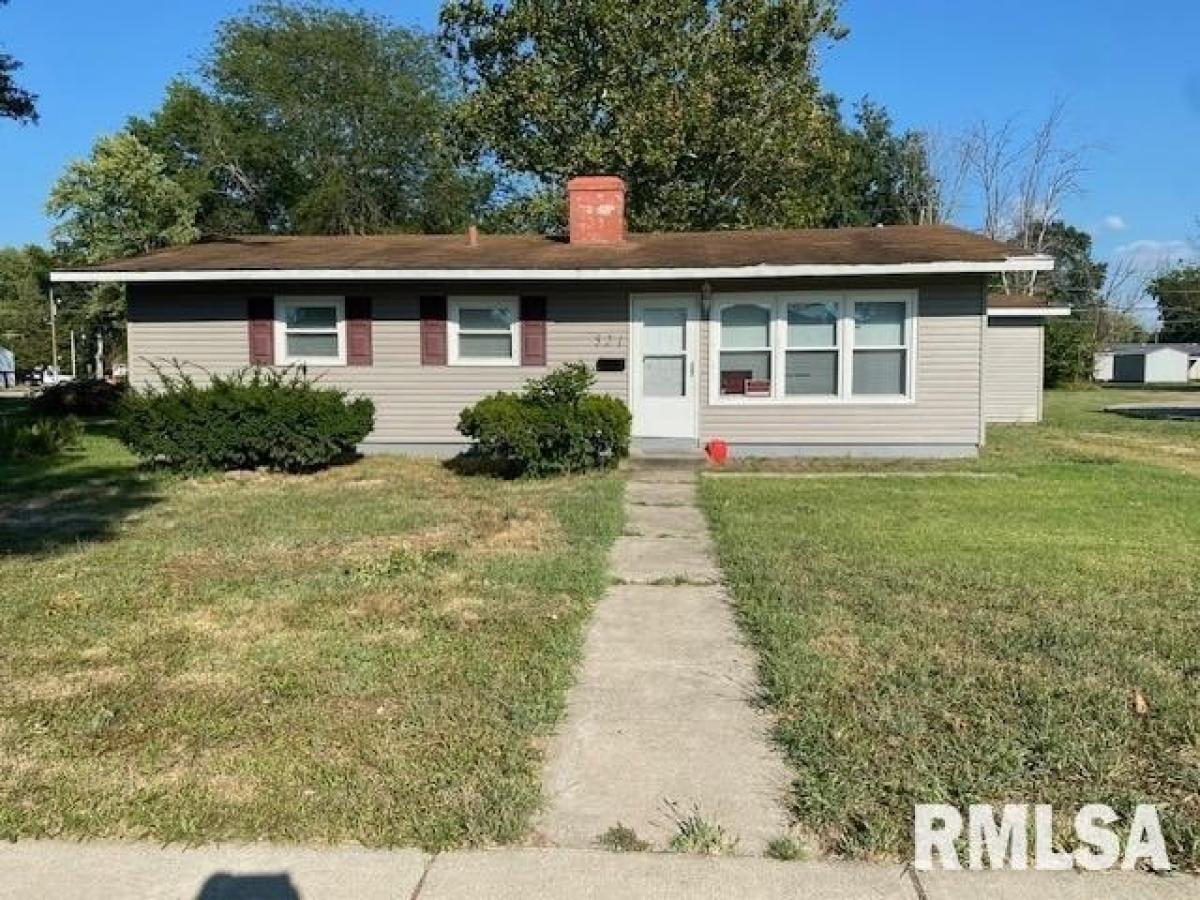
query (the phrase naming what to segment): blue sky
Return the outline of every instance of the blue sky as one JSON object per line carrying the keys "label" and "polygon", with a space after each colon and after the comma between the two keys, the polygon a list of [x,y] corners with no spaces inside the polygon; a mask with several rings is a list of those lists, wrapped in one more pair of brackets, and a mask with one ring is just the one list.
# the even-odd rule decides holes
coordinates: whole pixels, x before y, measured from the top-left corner
{"label": "blue sky", "polygon": [[[886,105],[901,125],[954,133],[983,116],[997,122],[1011,117],[1032,124],[1059,98],[1067,104],[1069,140],[1090,147],[1084,193],[1067,204],[1068,220],[1094,234],[1101,256],[1133,252],[1147,263],[1197,252],[1188,242],[1200,236],[1200,64],[1194,42],[1200,31],[1200,4],[1192,0],[1161,0],[1135,5],[1123,0],[1060,0],[1001,5],[959,0],[846,0],[843,16],[851,36],[822,53],[822,73],[826,86],[850,102],[866,94]],[[15,0],[0,9],[0,44],[26,63],[20,81],[40,96],[41,125],[26,128],[0,120],[0,245],[46,240],[49,224],[41,211],[49,187],[68,160],[86,154],[97,135],[118,129],[130,114],[146,114],[158,104],[168,79],[191,68],[209,44],[216,22],[246,7],[240,0],[169,3],[158,0]],[[433,27],[438,4],[433,0],[366,1],[338,4],[381,12],[401,22]]]}

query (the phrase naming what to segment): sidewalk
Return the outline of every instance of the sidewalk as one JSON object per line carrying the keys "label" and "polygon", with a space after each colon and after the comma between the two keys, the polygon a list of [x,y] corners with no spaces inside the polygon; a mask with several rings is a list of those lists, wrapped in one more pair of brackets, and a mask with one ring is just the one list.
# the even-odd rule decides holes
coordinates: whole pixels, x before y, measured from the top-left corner
{"label": "sidewalk", "polygon": [[769,740],[769,720],[753,704],[757,689],[754,658],[741,641],[703,517],[696,505],[696,466],[634,463],[627,488],[625,533],[613,545],[611,569],[616,583],[599,602],[589,629],[577,682],[570,691],[565,719],[549,749],[543,788],[547,810],[533,825],[540,842],[561,848],[596,849],[598,836],[620,823],[661,851],[678,833],[676,818],[698,816],[706,829],[720,829],[719,839],[739,854],[760,855],[771,840],[789,833],[785,802],[791,774]]}
{"label": "sidewalk", "polygon": [[381,851],[350,848],[290,848],[266,845],[216,846],[193,849],[137,844],[26,841],[0,845],[0,898],[16,900],[348,900],[714,900],[1040,900],[1183,900],[1200,896],[1200,880],[1190,876],[1159,877],[1126,873],[945,872],[916,874],[900,866],[828,862],[783,862],[747,857],[709,858],[683,855],[572,850],[518,849],[451,852],[433,856],[414,850]]}

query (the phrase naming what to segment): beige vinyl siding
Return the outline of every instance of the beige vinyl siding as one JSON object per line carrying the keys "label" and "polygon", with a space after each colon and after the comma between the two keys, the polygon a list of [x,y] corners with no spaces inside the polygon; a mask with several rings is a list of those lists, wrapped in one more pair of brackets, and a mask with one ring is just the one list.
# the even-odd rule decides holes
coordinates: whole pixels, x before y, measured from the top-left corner
{"label": "beige vinyl siding", "polygon": [[986,333],[984,378],[985,415],[988,422],[1040,422],[1043,380],[1043,324],[1040,318],[991,318]]}
{"label": "beige vinyl siding", "polygon": [[[377,424],[370,443],[447,445],[463,442],[455,427],[460,409],[492,391],[518,389],[526,380],[564,362],[581,360],[593,365],[600,358],[626,359],[629,351],[628,295],[652,291],[701,293],[699,284],[550,284],[522,289],[511,285],[312,284],[307,288],[264,284],[131,285],[128,341],[131,378],[136,385],[151,377],[149,362],[177,359],[214,371],[229,371],[249,364],[246,298],[278,294],[361,295],[373,298],[373,367],[311,367],[326,383],[371,397],[377,405]],[[740,444],[824,446],[974,447],[982,443],[983,279],[947,280],[880,279],[869,281],[752,282],[714,286],[712,304],[719,303],[723,290],[917,288],[915,401],[902,403],[759,404],[725,405],[708,403],[708,327],[701,321],[696,385],[700,393],[699,439],[717,437]],[[512,295],[521,293],[547,296],[548,367],[421,366],[419,350],[419,298],[424,295]],[[597,389],[627,401],[628,371],[597,373]]]}
{"label": "beige vinyl siding", "polygon": [[[732,443],[857,446],[882,445],[978,445],[982,442],[980,404],[980,364],[985,290],[981,282],[920,286],[916,327],[915,400],[907,403],[834,403],[810,404],[754,403],[724,404],[708,402],[709,378],[701,377],[701,441],[719,437]],[[701,346],[701,371],[706,373],[710,349],[706,324]]]}
{"label": "beige vinyl siding", "polygon": [[[455,428],[461,409],[492,391],[520,389],[524,382],[563,362],[581,360],[593,364],[601,357],[624,357],[628,346],[627,295],[623,288],[577,287],[527,289],[524,293],[547,296],[547,367],[421,366],[419,350],[419,297],[425,294],[513,295],[513,287],[456,289],[439,286],[373,288],[360,284],[342,287],[322,286],[307,293],[372,296],[374,365],[367,367],[309,367],[324,383],[370,397],[376,403],[376,428],[367,442],[444,444],[464,441]],[[234,286],[183,285],[132,287],[128,339],[131,380],[138,385],[153,377],[149,362],[176,358],[216,372],[230,371],[248,364],[246,297],[304,293],[291,286],[274,290],[264,285]],[[627,373],[597,373],[596,389],[627,399]]]}

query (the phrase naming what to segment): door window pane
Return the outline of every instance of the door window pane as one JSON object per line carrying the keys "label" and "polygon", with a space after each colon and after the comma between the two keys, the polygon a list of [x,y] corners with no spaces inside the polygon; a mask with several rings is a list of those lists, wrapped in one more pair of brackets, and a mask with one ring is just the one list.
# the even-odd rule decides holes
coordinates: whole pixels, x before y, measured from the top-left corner
{"label": "door window pane", "polygon": [[799,352],[787,352],[785,378],[785,394],[790,395],[836,395],[838,390],[838,353],[834,351],[809,351]]}
{"label": "door window pane", "polygon": [[685,374],[686,356],[666,356],[656,357],[646,356],[643,362],[643,394],[647,397],[683,397],[686,393],[686,381]]}
{"label": "door window pane", "polygon": [[328,334],[288,333],[286,337],[287,351],[287,356],[291,358],[324,358],[337,359],[339,355],[337,333]]}
{"label": "door window pane", "polygon": [[854,303],[855,333],[855,345],[860,346],[903,346],[905,342],[905,319],[906,303],[897,301],[874,301]]}
{"label": "door window pane", "polygon": [[668,308],[646,308],[643,312],[643,345],[645,354],[665,354],[680,353],[685,350],[687,309],[676,307]]}
{"label": "door window pane", "polygon": [[727,349],[752,348],[764,348],[770,346],[770,324],[771,314],[769,309],[755,305],[743,304],[724,308],[721,313],[721,347]]}
{"label": "door window pane", "polygon": [[722,395],[740,395],[746,393],[746,384],[747,380],[763,381],[769,385],[771,374],[771,355],[769,351],[758,351],[754,352],[720,352],[719,390]]}
{"label": "door window pane", "polygon": [[805,304],[789,304],[787,308],[787,318],[788,322],[787,341],[789,347],[831,347],[837,345],[837,304],[832,302]]}
{"label": "door window pane", "polygon": [[459,333],[459,356],[463,358],[479,359],[488,358],[508,359],[512,356],[513,348],[513,341],[510,332],[495,334],[485,334],[481,333],[469,334]]}
{"label": "door window pane", "polygon": [[853,362],[853,377],[852,388],[854,395],[878,395],[903,396],[906,392],[906,350],[869,350],[867,351],[855,351]]}
{"label": "door window pane", "polygon": [[510,331],[512,323],[512,310],[506,306],[502,306],[482,308],[464,306],[459,309],[459,324],[460,330],[469,331]]}

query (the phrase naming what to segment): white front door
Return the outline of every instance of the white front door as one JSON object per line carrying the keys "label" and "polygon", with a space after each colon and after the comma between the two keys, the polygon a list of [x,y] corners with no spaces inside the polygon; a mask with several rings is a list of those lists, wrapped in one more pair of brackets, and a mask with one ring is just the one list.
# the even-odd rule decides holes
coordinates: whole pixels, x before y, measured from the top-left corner
{"label": "white front door", "polygon": [[632,374],[631,381],[635,436],[653,438],[697,438],[697,408],[696,372],[698,341],[697,299],[691,295],[664,295],[636,295],[632,300]]}

